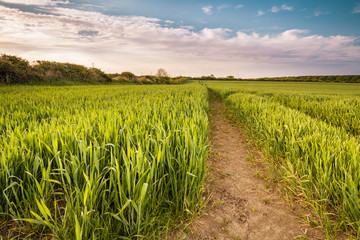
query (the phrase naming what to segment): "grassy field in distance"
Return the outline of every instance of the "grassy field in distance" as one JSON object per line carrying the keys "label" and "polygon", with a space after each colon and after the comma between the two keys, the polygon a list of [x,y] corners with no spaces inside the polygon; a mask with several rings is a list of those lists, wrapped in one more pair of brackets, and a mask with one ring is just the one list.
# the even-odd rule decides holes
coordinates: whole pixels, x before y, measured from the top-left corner
{"label": "grassy field in distance", "polygon": [[246,91],[253,91],[279,93],[298,93],[321,94],[328,94],[351,95],[360,95],[360,84],[356,83],[333,83],[311,82],[269,82],[261,81],[263,82],[251,81],[204,81],[205,84],[210,88],[214,87],[218,88],[231,89],[240,89]]}

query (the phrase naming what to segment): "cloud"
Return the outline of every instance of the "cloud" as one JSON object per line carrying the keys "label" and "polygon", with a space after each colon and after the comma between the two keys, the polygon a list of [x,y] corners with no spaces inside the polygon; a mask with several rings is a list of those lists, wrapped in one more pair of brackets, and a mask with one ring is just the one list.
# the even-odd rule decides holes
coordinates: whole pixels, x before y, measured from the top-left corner
{"label": "cloud", "polygon": [[316,11],[312,14],[315,14],[313,15],[317,17],[320,16],[322,13],[320,11]]}
{"label": "cloud", "polygon": [[356,14],[359,13],[360,13],[360,3],[357,3],[357,6],[353,9],[352,13]]}
{"label": "cloud", "polygon": [[180,26],[180,28],[182,28],[190,30],[196,29],[192,26]]}
{"label": "cloud", "polygon": [[257,13],[257,16],[260,16],[265,15],[265,12],[261,10],[260,9]]}
{"label": "cloud", "polygon": [[317,17],[323,15],[327,15],[332,13],[330,12],[326,12],[318,10],[314,11],[313,15]]}
{"label": "cloud", "polygon": [[292,11],[293,9],[293,7],[292,6],[288,6],[285,4],[284,3],[281,7],[282,10],[287,11]]}
{"label": "cloud", "polygon": [[224,4],[217,7],[219,8],[216,9],[220,10],[225,9],[230,7],[230,5],[228,4]]}
{"label": "cloud", "polygon": [[59,4],[68,4],[70,3],[69,0],[34,0],[10,0],[12,1],[6,0],[2,0],[2,2],[15,4],[32,5],[38,5],[53,6]]}
{"label": "cloud", "polygon": [[244,5],[243,4],[239,4],[235,6],[235,9],[239,9],[244,7]]}
{"label": "cloud", "polygon": [[276,13],[280,11],[280,8],[276,7],[277,6],[273,6],[270,11],[274,13]]}
{"label": "cloud", "polygon": [[213,11],[212,13],[213,6],[209,5],[207,6],[202,7],[202,11],[206,14],[208,15],[212,15]]}
{"label": "cloud", "polygon": [[278,72],[277,75],[288,74],[299,65],[305,65],[312,68],[326,64],[337,66],[330,71],[338,70],[338,74],[341,73],[338,67],[343,65],[350,69],[347,73],[351,71],[356,72],[360,61],[360,46],[356,45],[357,38],[346,36],[324,36],[312,34],[306,30],[296,29],[288,30],[276,35],[263,35],[256,33],[247,33],[239,31],[232,34],[231,29],[221,28],[214,29],[206,28],[196,32],[192,26],[172,27],[163,26],[161,19],[138,16],[111,16],[96,12],[59,7],[54,7],[48,15],[21,11],[22,10],[0,6],[0,11],[3,15],[0,19],[0,45],[3,53],[20,55],[30,60],[43,59],[65,62],[72,62],[89,66],[95,61],[95,66],[109,72],[133,71],[137,74],[148,73],[153,69],[163,66],[171,72],[191,75],[211,74],[236,75],[236,71],[243,71],[250,77],[260,73],[256,70],[260,66],[269,73],[278,69],[289,69],[288,72]]}
{"label": "cloud", "polygon": [[277,13],[281,11],[292,11],[293,9],[293,7],[291,6],[289,6],[285,4],[284,4],[280,7],[274,6],[269,10],[273,13]]}
{"label": "cloud", "polygon": [[78,35],[83,36],[95,36],[99,34],[99,31],[87,30],[80,30],[79,32],[78,30]]}

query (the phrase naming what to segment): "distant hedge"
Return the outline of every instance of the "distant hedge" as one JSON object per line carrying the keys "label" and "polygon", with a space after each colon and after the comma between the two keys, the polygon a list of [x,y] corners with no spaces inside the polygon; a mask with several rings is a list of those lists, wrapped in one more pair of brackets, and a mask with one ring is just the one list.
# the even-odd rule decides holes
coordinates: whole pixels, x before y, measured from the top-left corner
{"label": "distant hedge", "polygon": [[45,81],[55,81],[63,79],[74,79],[81,82],[110,82],[113,80],[109,76],[99,69],[95,68],[88,68],[81,65],[66,63],[62,63],[46,61],[37,61],[35,65],[32,68],[35,74]]}
{"label": "distant hedge", "polygon": [[117,74],[110,74],[110,75],[115,82],[131,82],[141,84],[178,84],[183,83],[189,79],[190,78],[184,77],[176,77],[172,78],[167,76],[157,76],[151,75],[135,76],[133,73],[129,72],[124,72],[120,74],[116,73]]}
{"label": "distant hedge", "polygon": [[32,65],[26,60],[16,56],[2,54],[0,58],[0,83],[5,84],[21,84],[37,82],[49,83],[63,80],[67,80],[81,82],[87,82],[91,83],[96,82],[111,82],[112,78],[100,70],[95,68],[90,68],[80,65],[68,63],[62,63],[47,61],[37,61]]}
{"label": "distant hedge", "polygon": [[211,80],[222,81],[280,81],[313,82],[331,82],[360,83],[360,75],[340,75],[318,76],[297,76],[285,77],[263,78],[254,78],[250,79],[236,78],[232,77],[234,76],[229,76],[225,78],[217,78],[212,75],[208,76],[204,76],[196,78],[192,78],[192,80],[198,80],[203,81],[201,80],[207,81]]}
{"label": "distant hedge", "polygon": [[107,74],[96,68],[90,68],[80,65],[68,63],[63,63],[48,61],[35,61],[32,65],[26,60],[16,56],[2,54],[0,57],[0,84],[18,84],[41,83],[47,84],[58,83],[70,83],[74,82],[85,83],[103,83],[112,82],[116,83],[127,82],[138,84],[175,84],[182,83],[188,78],[179,77],[173,78],[166,76],[156,76],[148,75],[136,77],[132,72],[124,72],[120,74]]}

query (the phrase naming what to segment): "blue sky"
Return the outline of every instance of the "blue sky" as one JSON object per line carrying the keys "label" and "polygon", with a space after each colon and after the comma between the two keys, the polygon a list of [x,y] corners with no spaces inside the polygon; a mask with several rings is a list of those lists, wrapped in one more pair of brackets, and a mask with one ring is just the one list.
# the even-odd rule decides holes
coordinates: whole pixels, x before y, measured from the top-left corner
{"label": "blue sky", "polygon": [[188,75],[197,76],[213,74],[217,76],[255,77],[301,75],[346,74],[360,74],[360,0],[329,1],[323,0],[246,0],[212,1],[134,0],[130,1],[52,0],[0,0],[0,53],[14,54],[33,60],[39,59],[78,63],[88,66],[94,65],[108,72],[133,71],[136,75],[156,73],[157,68],[164,68],[173,75]]}
{"label": "blue sky", "polygon": [[[113,14],[138,15],[172,20],[178,23],[182,22],[186,25],[195,26],[198,30],[206,27],[215,28],[227,28],[237,31],[254,31],[264,33],[272,33],[287,29],[307,29],[318,34],[327,36],[332,35],[360,35],[360,14],[352,14],[357,7],[359,12],[359,1],[351,1],[307,0],[298,0],[278,1],[264,0],[256,1],[252,0],[222,1],[175,1],[157,0],[153,1],[141,0],[135,0],[126,2],[105,1],[102,3],[103,11],[109,14]],[[210,9],[207,13],[203,14],[205,9]]]}

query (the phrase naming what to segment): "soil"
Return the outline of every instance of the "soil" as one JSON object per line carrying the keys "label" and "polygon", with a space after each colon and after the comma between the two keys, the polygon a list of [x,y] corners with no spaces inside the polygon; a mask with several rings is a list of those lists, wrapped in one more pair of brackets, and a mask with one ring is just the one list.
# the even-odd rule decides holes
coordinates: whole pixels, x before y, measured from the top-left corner
{"label": "soil", "polygon": [[171,237],[170,239],[205,240],[221,240],[225,239],[242,240],[319,239],[325,239],[323,231],[319,228],[310,227],[301,217],[300,213],[289,206],[277,189],[277,186],[261,177],[268,165],[261,164],[261,155],[257,154],[245,138],[240,127],[234,125],[232,121],[225,117],[225,104],[211,95],[210,105],[211,109],[211,124],[212,132],[210,137],[211,145],[210,156],[208,160],[209,172],[209,190],[211,194],[209,202],[202,215],[187,227]]}

